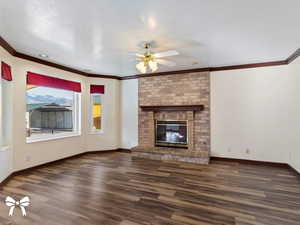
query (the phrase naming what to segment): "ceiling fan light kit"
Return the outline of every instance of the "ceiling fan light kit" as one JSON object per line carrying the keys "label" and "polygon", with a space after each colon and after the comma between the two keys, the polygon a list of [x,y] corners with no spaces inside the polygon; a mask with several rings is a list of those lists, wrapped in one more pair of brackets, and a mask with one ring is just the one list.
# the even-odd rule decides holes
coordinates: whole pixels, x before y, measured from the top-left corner
{"label": "ceiling fan light kit", "polygon": [[152,71],[150,72],[154,72],[158,70],[158,64],[163,64],[169,66],[175,66],[176,64],[172,62],[170,62],[166,60],[157,60],[157,58],[167,57],[170,56],[176,55],[180,54],[178,52],[174,50],[158,53],[154,54],[150,52],[150,43],[146,43],[144,47],[146,51],[143,55],[139,54],[136,54],[136,55],[140,61],[136,66],[136,69],[141,73],[146,73],[148,69],[148,68]]}

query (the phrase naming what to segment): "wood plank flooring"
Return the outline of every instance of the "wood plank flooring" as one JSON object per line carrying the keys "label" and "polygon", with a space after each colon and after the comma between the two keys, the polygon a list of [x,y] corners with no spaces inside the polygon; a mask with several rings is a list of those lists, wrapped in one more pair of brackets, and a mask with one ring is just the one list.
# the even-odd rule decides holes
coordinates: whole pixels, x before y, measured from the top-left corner
{"label": "wood plank flooring", "polygon": [[[0,191],[0,224],[10,224],[27,225],[31,224],[48,225],[171,225],[263,225],[300,225],[300,179],[290,168],[256,165],[218,160],[213,160],[210,165],[200,165],[178,162],[165,162],[131,157],[130,153],[114,152],[111,153],[88,154],[75,158],[68,159],[53,164],[33,169],[21,175],[14,176]],[[18,200],[27,194],[31,199],[31,204],[27,209],[27,217],[22,217],[20,209],[16,207],[13,217],[8,217],[8,208],[3,202],[8,195]]]}

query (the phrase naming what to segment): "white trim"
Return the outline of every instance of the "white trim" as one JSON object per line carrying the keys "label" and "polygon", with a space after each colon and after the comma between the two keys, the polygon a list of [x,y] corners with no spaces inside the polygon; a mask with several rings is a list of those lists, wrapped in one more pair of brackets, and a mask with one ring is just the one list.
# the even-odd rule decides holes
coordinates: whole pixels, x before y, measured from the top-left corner
{"label": "white trim", "polygon": [[74,128],[74,132],[80,133],[81,131],[81,108],[81,94],[76,92],[75,94],[74,92],[74,96],[73,113],[73,120]]}
{"label": "white trim", "polygon": [[71,132],[67,132],[55,134],[43,134],[35,136],[27,137],[26,138],[26,143],[31,143],[47,141],[65,138],[72,137],[81,136],[81,109],[82,111],[81,102],[81,93],[73,92],[73,100],[72,111],[73,127],[73,131]]}
{"label": "white trim", "polygon": [[94,135],[100,134],[104,134],[104,133],[103,129],[99,130],[91,130],[89,133],[89,134]]}
{"label": "white trim", "polygon": [[81,133],[79,132],[70,132],[72,133],[67,133],[55,134],[42,136],[32,137],[27,137],[26,139],[26,143],[31,143],[47,141],[53,140],[66,138],[71,137],[81,136]]}

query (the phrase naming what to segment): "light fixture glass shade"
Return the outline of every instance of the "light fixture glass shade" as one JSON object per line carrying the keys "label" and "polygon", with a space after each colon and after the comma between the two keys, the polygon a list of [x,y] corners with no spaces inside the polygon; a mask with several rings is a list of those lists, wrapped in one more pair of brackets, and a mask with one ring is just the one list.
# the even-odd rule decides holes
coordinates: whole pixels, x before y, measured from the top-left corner
{"label": "light fixture glass shade", "polygon": [[138,71],[142,73],[146,73],[147,68],[145,67],[144,62],[141,62],[137,64],[136,67]]}
{"label": "light fixture glass shade", "polygon": [[157,62],[151,60],[150,62],[149,60],[149,67],[150,67],[152,72],[154,72],[158,69],[158,65]]}

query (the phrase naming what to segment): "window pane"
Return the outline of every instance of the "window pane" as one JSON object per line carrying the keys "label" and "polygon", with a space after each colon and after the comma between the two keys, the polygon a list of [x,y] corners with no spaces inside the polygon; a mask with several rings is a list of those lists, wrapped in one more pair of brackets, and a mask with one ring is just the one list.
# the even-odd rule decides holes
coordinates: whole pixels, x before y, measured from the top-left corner
{"label": "window pane", "polygon": [[74,132],[74,100],[75,92],[59,89],[28,85],[27,88],[27,109],[26,113],[27,133],[27,137],[33,136],[37,136],[70,132]]}
{"label": "window pane", "polygon": [[93,94],[95,95],[92,95],[92,116],[93,122],[92,120],[93,125],[93,129],[96,130],[101,130],[101,124],[102,110],[101,99],[101,95],[97,94]]}

